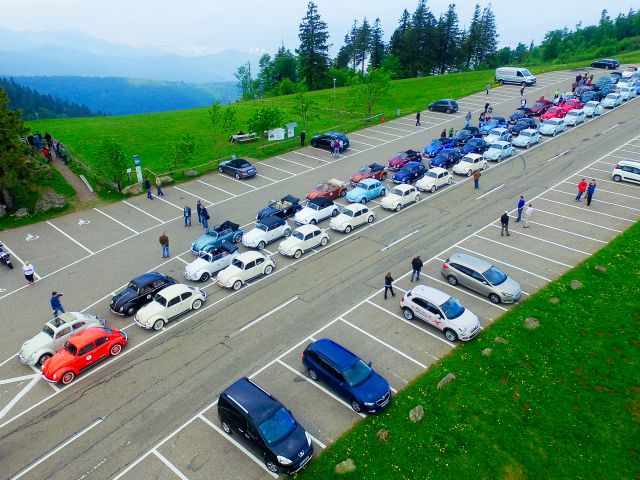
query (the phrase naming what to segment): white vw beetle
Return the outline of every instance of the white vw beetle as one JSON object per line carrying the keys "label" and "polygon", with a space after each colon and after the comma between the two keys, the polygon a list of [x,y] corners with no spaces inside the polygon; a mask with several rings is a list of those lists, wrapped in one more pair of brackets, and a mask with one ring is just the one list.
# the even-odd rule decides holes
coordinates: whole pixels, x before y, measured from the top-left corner
{"label": "white vw beetle", "polygon": [[383,208],[391,210],[400,211],[403,207],[412,203],[417,203],[421,198],[415,186],[407,184],[402,184],[393,188],[391,192],[381,199],[380,203]]}
{"label": "white vw beetle", "polygon": [[562,118],[551,118],[545,120],[538,125],[538,130],[541,135],[549,135],[553,136],[566,130],[566,124]]}
{"label": "white vw beetle", "polygon": [[327,232],[314,225],[303,225],[295,230],[290,237],[281,242],[278,249],[279,253],[286,256],[291,256],[297,259],[305,252],[317,246],[324,246],[328,243],[330,236]]}
{"label": "white vw beetle", "polygon": [[216,279],[217,283],[223,287],[238,290],[248,281],[263,275],[268,275],[273,272],[277,261],[270,257],[265,257],[262,253],[254,251],[249,251],[242,253],[235,258],[228,267],[218,273]]}
{"label": "white vw beetle", "polygon": [[592,117],[598,115],[602,115],[605,111],[603,106],[597,101],[592,100],[584,104],[583,110],[587,117]]}
{"label": "white vw beetle", "polygon": [[453,178],[446,169],[439,167],[433,167],[426,172],[423,178],[417,181],[416,186],[419,191],[429,191],[433,193],[439,188],[445,185],[452,184]]}
{"label": "white vw beetle", "polygon": [[169,321],[190,310],[198,310],[202,305],[206,298],[206,294],[203,290],[183,284],[173,284],[159,291],[155,296],[153,301],[141,308],[134,317],[135,323],[146,329],[153,329],[157,331],[161,330]]}
{"label": "white vw beetle", "polygon": [[256,221],[256,226],[251,230],[244,234],[242,238],[242,242],[244,246],[261,250],[268,244],[283,237],[287,237],[291,234],[292,230],[287,222],[279,217],[272,215]]}
{"label": "white vw beetle", "polygon": [[512,155],[514,151],[514,147],[510,142],[502,141],[497,141],[492,143],[490,147],[484,154],[485,159],[494,161],[499,162],[508,157]]}
{"label": "white vw beetle", "polygon": [[329,217],[334,217],[339,214],[339,208],[330,198],[322,197],[318,197],[308,201],[305,207],[294,215],[294,220],[298,225],[315,224]]}
{"label": "white vw beetle", "polygon": [[586,115],[583,109],[573,109],[568,111],[566,115],[563,119],[564,123],[569,126],[575,126],[582,123],[586,120]]}
{"label": "white vw beetle", "polygon": [[372,223],[375,218],[375,213],[365,205],[359,204],[350,204],[344,208],[340,214],[332,219],[330,225],[331,229],[344,232],[345,233],[350,233],[355,228],[366,223]]}
{"label": "white vw beetle", "polygon": [[238,255],[238,247],[231,243],[226,242],[206,253],[202,252],[198,258],[185,267],[184,275],[185,279],[193,281],[200,281],[204,282],[208,280],[217,272],[230,265],[231,261]]}
{"label": "white vw beetle", "polygon": [[532,145],[540,142],[541,138],[539,132],[535,129],[525,129],[520,131],[519,135],[512,140],[512,143],[514,146],[528,148]]}
{"label": "white vw beetle", "polygon": [[452,171],[455,173],[463,175],[470,176],[475,172],[479,170],[485,170],[488,166],[487,162],[482,155],[477,154],[473,153],[469,153],[463,157],[457,164],[453,166]]}

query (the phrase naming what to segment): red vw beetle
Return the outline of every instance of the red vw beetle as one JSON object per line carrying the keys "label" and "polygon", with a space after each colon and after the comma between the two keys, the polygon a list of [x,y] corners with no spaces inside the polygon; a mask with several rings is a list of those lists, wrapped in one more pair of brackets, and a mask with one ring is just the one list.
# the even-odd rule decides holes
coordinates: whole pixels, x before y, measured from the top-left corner
{"label": "red vw beetle", "polygon": [[541,119],[544,120],[552,118],[564,118],[566,114],[566,111],[560,106],[553,106],[548,109],[545,113],[541,115]]}
{"label": "red vw beetle", "polygon": [[71,383],[80,372],[105,358],[118,355],[121,351],[123,346],[127,344],[128,336],[124,331],[102,327],[91,327],[69,338],[62,349],[44,362],[42,369],[43,378],[52,383],[60,382],[65,385]]}

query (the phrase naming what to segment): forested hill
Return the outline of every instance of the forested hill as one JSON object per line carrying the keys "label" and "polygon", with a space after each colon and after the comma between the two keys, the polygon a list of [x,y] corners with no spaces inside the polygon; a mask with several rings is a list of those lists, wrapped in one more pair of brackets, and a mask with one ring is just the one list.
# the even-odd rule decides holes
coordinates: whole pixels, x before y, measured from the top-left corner
{"label": "forested hill", "polygon": [[67,118],[95,116],[101,114],[92,112],[87,106],[57,98],[49,94],[43,94],[31,88],[20,85],[13,78],[0,78],[0,87],[6,91],[9,99],[8,107],[13,110],[22,110],[24,120],[44,119],[51,118]]}

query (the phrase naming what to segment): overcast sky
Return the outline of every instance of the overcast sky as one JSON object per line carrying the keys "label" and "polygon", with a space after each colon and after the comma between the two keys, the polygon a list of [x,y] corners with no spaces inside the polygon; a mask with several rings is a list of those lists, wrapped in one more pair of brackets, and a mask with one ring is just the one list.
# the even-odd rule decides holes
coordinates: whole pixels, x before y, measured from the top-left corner
{"label": "overcast sky", "polygon": [[[298,45],[298,25],[306,12],[307,4],[306,0],[242,0],[237,2],[214,0],[31,0],[26,3],[22,0],[1,0],[0,26],[14,30],[78,30],[106,40],[138,46],[161,48],[172,52],[193,54],[214,52],[229,48],[273,53],[282,42],[292,50]],[[500,46],[515,46],[519,40],[527,44],[532,40],[539,43],[547,31],[565,27],[573,29],[579,20],[584,25],[597,23],[604,2],[613,18],[633,5],[632,1],[610,0],[603,2],[599,0],[562,1],[554,0],[493,0],[491,3],[496,14]],[[322,19],[327,22],[331,36],[332,54],[339,48],[354,19],[360,20],[365,16],[372,22],[376,17],[380,17],[387,40],[393,31],[404,8],[412,14],[418,0],[373,1],[369,0],[316,0]],[[462,28],[468,25],[475,1],[464,0],[456,3]],[[450,0],[428,0],[428,5],[437,18],[445,10]],[[481,6],[487,5],[487,1],[480,1]]]}

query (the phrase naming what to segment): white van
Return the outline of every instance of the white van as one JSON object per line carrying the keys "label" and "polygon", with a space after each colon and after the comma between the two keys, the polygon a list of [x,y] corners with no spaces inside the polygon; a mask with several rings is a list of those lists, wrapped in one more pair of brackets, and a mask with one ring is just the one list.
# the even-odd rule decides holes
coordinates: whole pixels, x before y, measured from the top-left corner
{"label": "white van", "polygon": [[535,85],[537,80],[535,76],[530,73],[527,68],[513,67],[500,67],[496,69],[495,76],[495,81],[500,84],[511,83],[526,86],[524,85],[530,86]]}

